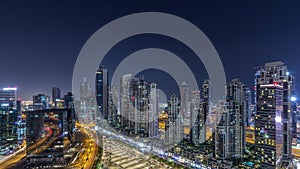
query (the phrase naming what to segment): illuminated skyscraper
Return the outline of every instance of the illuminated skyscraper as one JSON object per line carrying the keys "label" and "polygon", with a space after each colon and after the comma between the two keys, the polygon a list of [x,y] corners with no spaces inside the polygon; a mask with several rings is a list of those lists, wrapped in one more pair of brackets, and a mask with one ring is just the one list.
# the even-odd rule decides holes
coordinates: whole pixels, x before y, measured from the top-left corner
{"label": "illuminated skyscraper", "polygon": [[57,87],[53,87],[52,90],[52,105],[53,103],[56,109],[57,106],[57,101],[61,99],[61,90]]}
{"label": "illuminated skyscraper", "polygon": [[250,126],[251,124],[252,114],[251,107],[252,103],[252,99],[251,94],[252,94],[250,89],[248,88],[246,88],[245,93],[245,114],[246,126]]}
{"label": "illuminated skyscraper", "polygon": [[204,143],[206,140],[206,129],[207,125],[208,117],[211,112],[211,84],[209,80],[205,80],[202,85],[201,92],[201,98],[199,110],[200,110],[200,125],[199,132],[200,130],[199,139],[200,143]]}
{"label": "illuminated skyscraper", "polygon": [[130,111],[130,98],[129,94],[130,84],[132,77],[132,75],[130,74],[126,74],[122,76],[120,80],[120,106],[121,124],[121,128],[127,131],[129,130],[129,125],[130,119],[129,121]]}
{"label": "illuminated skyscraper", "polygon": [[17,146],[17,141],[18,135],[17,131],[18,125],[18,113],[20,113],[16,111],[16,96],[17,88],[11,88],[7,87],[9,88],[3,88],[0,92],[0,146],[2,150],[0,151],[7,151],[5,150],[7,147],[7,150],[11,150]]}
{"label": "illuminated skyscraper", "polygon": [[180,87],[180,94],[181,108],[180,112],[182,117],[183,117],[184,122],[184,126],[186,127],[190,127],[189,114],[189,100],[190,102],[189,95],[189,89],[187,83],[184,81],[183,81]]}
{"label": "illuminated skyscraper", "polygon": [[130,86],[130,92],[131,106],[130,104],[131,109],[129,119],[130,119],[130,123],[129,127],[130,131],[130,134],[135,134],[139,135],[143,137],[147,137],[149,133],[149,108],[148,106],[149,102],[148,98],[149,94],[148,85],[141,77],[141,79],[137,78],[133,78],[131,81]]}
{"label": "illuminated skyscraper", "polygon": [[74,96],[72,92],[68,92],[68,93],[64,95],[64,102],[65,100],[64,104],[65,102],[64,108],[74,109]]}
{"label": "illuminated skyscraper", "polygon": [[291,108],[291,93],[293,92],[294,82],[294,78],[289,73],[286,65],[280,61],[276,62],[266,63],[265,66],[259,68],[260,76],[256,79],[257,103],[257,111],[255,119],[255,130],[256,156],[261,162],[261,166],[271,168],[282,167],[284,168],[288,166],[281,166],[291,164],[292,154],[292,142],[291,125],[292,121]]}
{"label": "illuminated skyscraper", "polygon": [[97,71],[96,74],[96,97],[99,110],[102,117],[106,120],[108,119],[108,106],[109,92],[108,75],[108,71],[104,67],[100,66]]}
{"label": "illuminated skyscraper", "polygon": [[217,127],[215,139],[216,149],[216,157],[220,159],[235,158],[242,158],[245,146],[245,124],[246,126],[245,119],[245,87],[238,79],[234,79],[228,83],[226,93],[226,100],[225,104],[226,108],[222,113],[220,122]]}
{"label": "illuminated skyscraper", "polygon": [[184,129],[183,122],[183,118],[180,112],[180,101],[178,97],[174,94],[173,94],[168,102],[168,106],[167,111],[168,115],[168,119],[165,130],[166,130],[165,142],[171,145],[179,143],[183,138],[184,131],[182,130]]}
{"label": "illuminated skyscraper", "polygon": [[192,90],[191,93],[190,111],[190,125],[191,123],[190,132],[190,142],[194,144],[198,144],[201,142],[199,141],[200,135],[200,128],[202,127],[200,123],[200,91],[198,90]]}
{"label": "illuminated skyscraper", "polygon": [[9,106],[0,106],[0,146],[3,151],[6,151],[3,149],[9,148],[6,150],[11,150],[17,146],[17,135],[18,137],[17,130],[18,114],[16,110],[13,107]]}
{"label": "illuminated skyscraper", "polygon": [[39,110],[48,109],[50,108],[49,103],[50,99],[48,95],[47,97],[45,94],[40,94],[33,96],[33,106],[34,110]]}
{"label": "illuminated skyscraper", "polygon": [[109,104],[108,115],[108,122],[111,126],[115,127],[119,127],[120,118],[119,118],[120,116],[118,114],[118,91],[117,86],[113,85],[110,87],[109,94],[109,101],[108,106]]}
{"label": "illuminated skyscraper", "polygon": [[0,105],[5,107],[9,106],[14,107],[16,106],[16,100],[17,102],[16,96],[17,88],[12,88],[8,87],[6,88],[2,88],[4,89],[0,90]]}
{"label": "illuminated skyscraper", "polygon": [[261,168],[273,168],[275,169],[277,165],[279,165],[283,152],[282,123],[281,125],[282,120],[283,104],[282,100],[283,94],[283,86],[272,84],[268,84],[264,85],[258,85],[257,90],[257,111],[255,119],[255,142],[256,148],[255,152],[257,157],[261,164]]}
{"label": "illuminated skyscraper", "polygon": [[155,137],[157,137],[159,133],[158,116],[159,111],[158,104],[158,84],[153,82],[149,84],[150,89],[149,100],[149,136],[150,138]]}

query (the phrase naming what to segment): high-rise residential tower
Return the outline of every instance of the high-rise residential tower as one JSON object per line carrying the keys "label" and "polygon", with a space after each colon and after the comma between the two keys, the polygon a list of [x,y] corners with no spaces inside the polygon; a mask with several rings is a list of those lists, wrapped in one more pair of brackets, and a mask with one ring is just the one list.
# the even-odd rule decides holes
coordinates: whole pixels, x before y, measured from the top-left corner
{"label": "high-rise residential tower", "polygon": [[159,116],[158,113],[159,113],[158,102],[159,97],[158,94],[158,83],[153,82],[149,84],[149,91],[150,89],[149,98],[149,136],[150,138],[157,137],[159,133],[158,116]]}
{"label": "high-rise residential tower", "polygon": [[132,75],[130,74],[126,74],[122,76],[120,80],[120,108],[121,128],[126,131],[130,130],[129,129],[129,125],[130,119],[129,121],[130,111],[130,98],[129,93],[130,87],[130,83],[132,79]]}
{"label": "high-rise residential tower", "polygon": [[183,138],[184,130],[183,132],[184,127],[183,126],[183,118],[181,113],[180,112],[180,101],[178,97],[174,94],[173,94],[168,102],[168,109],[167,107],[168,118],[165,130],[166,130],[165,141],[166,143],[171,145],[179,143]]}
{"label": "high-rise residential tower", "polygon": [[261,162],[261,166],[270,168],[285,167],[280,165],[287,165],[291,164],[292,154],[292,142],[291,125],[292,121],[291,108],[291,100],[294,84],[294,78],[288,71],[287,66],[281,61],[277,62],[266,63],[265,66],[260,67],[258,71],[260,74],[256,80],[257,102],[255,122],[255,134],[256,156]]}
{"label": "high-rise residential tower", "polygon": [[190,125],[191,123],[190,132],[190,142],[194,144],[199,144],[200,142],[199,137],[200,139],[200,128],[202,127],[200,121],[200,91],[198,90],[191,90],[191,94],[190,111]]}
{"label": "high-rise residential tower", "polygon": [[222,113],[220,122],[217,127],[215,135],[216,153],[216,157],[220,159],[235,158],[242,158],[245,146],[245,124],[246,126],[245,119],[245,88],[244,84],[237,79],[233,79],[233,80],[229,82],[226,88],[226,100],[225,104],[226,108]]}

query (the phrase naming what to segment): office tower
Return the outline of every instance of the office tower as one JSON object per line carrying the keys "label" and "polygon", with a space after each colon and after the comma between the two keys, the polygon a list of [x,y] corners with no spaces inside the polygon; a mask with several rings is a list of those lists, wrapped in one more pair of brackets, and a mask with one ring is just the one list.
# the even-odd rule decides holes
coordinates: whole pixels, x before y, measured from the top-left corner
{"label": "office tower", "polygon": [[[77,112],[78,116],[78,120],[79,119],[81,123],[96,123],[96,112],[98,112],[96,108],[97,107],[97,103],[94,96],[95,96],[93,91],[91,90],[90,85],[86,78],[84,78],[82,83],[80,85],[80,102],[77,102],[77,107],[79,107],[79,112]],[[100,117],[97,116],[97,119],[100,120]],[[99,123],[98,124],[99,126]]]}
{"label": "office tower", "polygon": [[282,101],[283,93],[283,86],[275,84],[267,84],[263,85],[257,85],[257,111],[255,119],[255,142],[256,148],[255,153],[261,163],[261,167],[266,168],[276,168],[279,164],[281,158],[283,154],[283,140],[282,125],[283,99]]}
{"label": "office tower", "polygon": [[129,121],[130,109],[130,98],[129,94],[130,84],[132,77],[132,75],[130,74],[126,74],[122,76],[120,80],[120,106],[121,124],[121,128],[127,131],[129,130],[129,125],[130,119]]}
{"label": "office tower", "polygon": [[49,105],[50,98],[44,94],[40,94],[33,96],[33,108],[34,110],[38,110],[49,109],[50,108]]}
{"label": "office tower", "polygon": [[297,127],[298,117],[298,113],[297,106],[298,108],[297,100],[295,96],[292,96],[290,100],[291,100],[291,114],[292,118],[291,127],[292,138],[293,138],[292,144],[296,145],[297,143]]}
{"label": "office tower", "polygon": [[158,83],[153,82],[149,84],[150,91],[149,98],[149,136],[150,138],[157,137],[159,133],[158,116],[159,116],[158,113],[159,113],[158,102],[159,97],[158,94]]}
{"label": "office tower", "polygon": [[16,102],[16,110],[20,116],[21,112],[22,114],[22,104],[21,106],[22,102],[21,99],[18,99]]}
{"label": "office tower", "polygon": [[2,103],[2,105],[0,105],[0,148],[2,152],[6,152],[12,150],[17,147],[17,139],[18,135],[17,130],[18,114],[14,107],[13,107],[9,105],[7,107],[6,103]]}
{"label": "office tower", "polygon": [[26,116],[26,129],[27,127],[26,134],[26,138],[27,146],[28,146],[40,140],[42,136],[44,129],[43,131],[44,123],[44,114],[39,112],[38,110],[36,111],[31,111],[25,112]]}
{"label": "office tower", "polygon": [[108,124],[109,124],[114,127],[119,127],[119,122],[120,120],[118,114],[118,97],[117,86],[113,85],[110,87],[109,94],[109,101],[108,105],[109,103],[108,116]]}
{"label": "office tower", "polygon": [[89,98],[91,96],[91,92],[90,85],[86,78],[84,78],[82,83],[80,85],[80,100],[83,100]]}
{"label": "office tower", "polygon": [[130,85],[129,96],[131,100],[130,105],[131,110],[130,113],[129,118],[130,120],[129,125],[129,129],[131,133],[131,134],[135,134],[139,135],[143,137],[147,137],[149,133],[148,134],[149,128],[149,112],[148,105],[149,101],[148,94],[149,96],[148,84],[141,78],[133,78],[131,81]]}
{"label": "office tower", "polygon": [[215,146],[214,157],[217,159],[225,159],[229,158],[229,154],[228,151],[229,151],[228,147],[229,137],[228,139],[229,127],[229,119],[228,106],[228,102],[224,99],[225,100],[220,100],[218,104],[218,109],[217,111],[219,115],[217,121],[218,121],[217,125],[215,129],[215,135],[214,140]]}
{"label": "office tower", "polygon": [[189,119],[189,89],[187,83],[184,81],[183,81],[180,87],[180,92],[181,108],[181,112],[180,112],[183,118],[184,122],[184,126],[190,128]]}
{"label": "office tower", "polygon": [[226,108],[222,113],[220,122],[217,128],[215,141],[216,147],[216,157],[220,159],[235,158],[242,158],[245,146],[245,86],[238,79],[234,79],[229,82],[226,88],[226,103],[223,104]]}
{"label": "office tower", "polygon": [[170,145],[176,144],[180,142],[183,138],[183,118],[180,112],[180,101],[178,97],[174,94],[173,94],[168,102],[168,106],[166,112],[167,110],[168,116],[168,120],[166,125],[165,138],[165,142]]}
{"label": "office tower", "polygon": [[54,104],[54,107],[57,108],[57,103],[61,98],[61,92],[60,88],[57,87],[53,87],[52,90],[52,104]]}
{"label": "office tower", "polygon": [[106,121],[108,118],[108,106],[109,92],[108,75],[108,71],[104,67],[100,66],[97,71],[96,74],[96,97],[98,106],[100,113],[100,114]]}
{"label": "office tower", "polygon": [[[253,104],[256,105],[257,99],[257,89],[256,88],[260,78],[261,74],[259,69],[257,68],[258,69],[255,74],[254,77],[255,75],[254,84],[254,100]],[[256,106],[255,108],[255,113],[256,111]]]}
{"label": "office tower", "polygon": [[191,123],[190,132],[190,142],[194,144],[199,144],[200,142],[199,137],[200,139],[200,128],[202,127],[200,123],[200,91],[198,90],[191,90],[191,94],[190,111],[190,125]]}
{"label": "office tower", "polygon": [[275,62],[267,63],[263,66],[259,68],[260,76],[256,79],[257,101],[257,111],[255,119],[255,138],[257,158],[261,161],[261,166],[265,166],[270,168],[283,167],[287,167],[282,165],[290,165],[292,157],[291,154],[292,143],[291,126],[292,119],[291,110],[291,93],[293,92],[294,82],[294,78],[289,73],[287,67],[284,63],[279,61],[280,62]]}
{"label": "office tower", "polygon": [[64,105],[65,103],[64,108],[67,108],[74,109],[75,105],[74,107],[74,96],[72,92],[68,92],[68,93],[64,95]]}
{"label": "office tower", "polygon": [[246,88],[245,93],[245,112],[246,126],[249,127],[250,127],[251,123],[252,115],[251,107],[252,103],[252,99],[251,95],[252,95],[250,88]]}
{"label": "office tower", "polygon": [[0,105],[1,105],[5,107],[9,106],[11,107],[15,107],[16,105],[16,100],[17,102],[16,95],[17,90],[16,86],[15,88],[6,87],[8,88],[2,88],[4,89],[0,90]]}
{"label": "office tower", "polygon": [[119,101],[118,88],[116,85],[112,85],[110,88],[110,92],[112,103],[113,104],[115,105],[118,110],[119,105]]}
{"label": "office tower", "polygon": [[199,106],[200,112],[200,125],[199,132],[200,130],[199,139],[200,143],[204,143],[206,140],[206,131],[208,120],[207,116],[211,114],[211,84],[209,80],[205,80],[202,84],[201,92],[201,96],[200,107]]}

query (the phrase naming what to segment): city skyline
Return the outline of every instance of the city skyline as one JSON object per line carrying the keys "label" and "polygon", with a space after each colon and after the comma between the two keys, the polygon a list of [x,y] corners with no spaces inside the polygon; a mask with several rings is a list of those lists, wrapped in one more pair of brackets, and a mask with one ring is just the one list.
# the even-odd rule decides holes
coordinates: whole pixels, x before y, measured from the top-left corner
{"label": "city skyline", "polygon": [[141,2],[115,0],[105,3],[100,1],[87,3],[68,1],[58,2],[0,2],[0,54],[1,58],[0,85],[0,168],[10,169],[21,168],[59,168],[74,169],[111,168],[134,169],[170,168],[179,169],[187,168],[204,169],[293,169],[300,168],[300,95],[297,80],[300,76],[300,51],[297,45],[300,44],[300,2],[284,2],[253,1],[241,2],[236,0],[228,2],[196,1],[184,2],[179,0],[169,1],[161,1],[157,0]]}
{"label": "city skyline", "polygon": [[[177,0],[172,3],[158,1],[148,2],[118,2],[130,8],[122,8],[115,2],[87,4],[83,5],[76,3],[66,3],[56,4],[50,2],[44,5],[37,3],[33,5],[19,3],[15,5],[7,2],[0,6],[4,25],[0,30],[1,38],[0,43],[2,47],[0,51],[4,65],[4,70],[11,70],[9,74],[3,70],[0,74],[6,80],[1,82],[0,86],[6,87],[6,85],[17,86],[20,90],[20,96],[25,99],[29,99],[32,94],[45,93],[50,95],[50,88],[57,85],[66,91],[71,91],[71,83],[73,67],[80,50],[91,34],[109,21],[124,15],[144,11],[155,11],[175,14],[192,22],[202,30],[212,42],[220,56],[228,79],[239,77],[249,87],[254,86],[252,82],[254,67],[267,62],[282,60],[289,66],[294,76],[300,76],[297,67],[299,52],[297,48],[300,24],[298,22],[300,15],[296,7],[298,2],[289,4],[260,2],[254,1],[243,4],[236,2],[216,4],[212,2],[200,3],[181,3]],[[114,47],[108,54],[102,65],[106,65],[107,69],[112,72],[119,61],[133,51],[147,47],[158,47],[173,51],[186,61],[199,80],[208,78],[205,70],[200,61],[193,63],[193,53],[180,43],[162,36],[144,35],[127,39]],[[173,82],[165,73],[159,77],[159,82]],[[149,81],[154,78],[153,74],[158,72],[143,72],[150,75]],[[57,8],[57,12],[53,13],[52,8]],[[14,9],[17,13],[11,13],[10,9]],[[37,66],[31,69],[26,65]],[[175,83],[172,90],[177,90]],[[161,84],[160,88],[167,88]],[[43,24],[37,24],[37,20]],[[77,28],[82,25],[82,29]],[[23,43],[26,39],[28,43]],[[178,45],[182,48],[177,49]],[[9,50],[13,48],[17,50]],[[14,69],[10,69],[13,65]]]}

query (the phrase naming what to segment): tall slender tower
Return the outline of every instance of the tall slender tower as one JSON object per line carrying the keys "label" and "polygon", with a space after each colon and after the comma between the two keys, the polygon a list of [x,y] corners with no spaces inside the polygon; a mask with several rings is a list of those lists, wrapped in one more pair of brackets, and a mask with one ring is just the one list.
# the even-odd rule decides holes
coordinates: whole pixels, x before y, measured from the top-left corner
{"label": "tall slender tower", "polygon": [[205,80],[202,85],[201,95],[200,112],[200,137],[199,139],[200,143],[204,143],[206,141],[206,137],[207,117],[210,113],[211,111],[211,84],[209,80]]}
{"label": "tall slender tower", "polygon": [[130,114],[130,98],[129,94],[130,84],[132,77],[132,75],[130,74],[126,74],[122,76],[120,80],[120,107],[121,123],[121,127],[124,131],[128,131],[129,130]]}
{"label": "tall slender tower", "polygon": [[200,142],[199,137],[200,139],[200,128],[202,127],[200,121],[200,91],[198,90],[192,90],[191,93],[190,111],[190,125],[191,123],[190,132],[190,142],[194,144],[199,144]]}
{"label": "tall slender tower", "polygon": [[103,119],[107,120],[108,118],[108,104],[109,92],[108,75],[108,71],[104,67],[100,66],[97,71],[96,74],[96,98],[99,110],[101,115],[102,115]]}
{"label": "tall slender tower", "polygon": [[57,107],[57,100],[60,99],[61,99],[61,92],[60,88],[56,87],[53,87],[52,90],[52,105],[53,103],[56,109]]}
{"label": "tall slender tower", "polygon": [[190,99],[189,98],[189,91],[188,84],[184,81],[183,81],[180,87],[180,94],[181,108],[180,113],[183,118],[185,128],[186,127],[190,127],[189,120],[189,106],[188,104]]}
{"label": "tall slender tower", "polygon": [[147,137],[149,133],[148,134],[149,128],[148,124],[149,120],[149,113],[148,102],[149,104],[148,97],[149,93],[148,86],[147,82],[142,79],[137,78],[133,78],[130,84],[130,94],[131,104],[130,108],[131,108],[130,112],[130,116],[132,120],[130,122],[130,130],[131,134],[136,134],[142,137]]}
{"label": "tall slender tower", "polygon": [[234,79],[228,83],[226,93],[226,100],[227,110],[222,113],[221,121],[217,128],[216,135],[216,152],[217,158],[223,159],[230,158],[242,158],[245,146],[245,124],[246,126],[245,119],[245,86],[238,79]]}
{"label": "tall slender tower", "polygon": [[181,113],[180,112],[180,106],[181,106],[179,98],[174,94],[173,94],[168,102],[168,108],[167,110],[168,114],[168,118],[166,130],[166,143],[171,144],[169,145],[176,144],[179,142],[183,139],[183,118]]}
{"label": "tall slender tower", "polygon": [[153,82],[149,84],[150,89],[149,100],[149,137],[157,137],[159,133],[158,130],[159,130],[158,121],[158,110],[159,112],[158,105],[158,84],[154,82]]}

